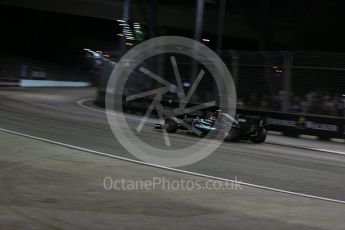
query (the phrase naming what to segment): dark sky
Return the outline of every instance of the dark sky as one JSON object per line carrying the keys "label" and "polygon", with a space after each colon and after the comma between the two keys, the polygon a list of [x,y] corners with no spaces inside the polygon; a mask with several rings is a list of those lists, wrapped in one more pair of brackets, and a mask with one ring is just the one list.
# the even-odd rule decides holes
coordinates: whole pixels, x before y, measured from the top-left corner
{"label": "dark sky", "polygon": [[[254,1],[245,0],[241,1],[228,1],[227,10],[244,18],[248,26],[257,31],[256,38],[250,40],[238,38],[224,37],[225,43],[225,48],[249,50],[258,49],[281,50],[291,49],[296,50],[313,50],[345,52],[345,35],[343,26],[345,21],[345,4],[341,0],[313,1]],[[118,30],[114,21],[35,10],[4,6],[0,5],[1,35],[0,51],[20,55],[48,58],[82,48],[105,49],[117,49],[119,41],[115,35]],[[192,37],[193,31],[183,31],[177,28],[166,28],[165,33]],[[285,28],[286,35],[289,39],[288,43],[282,43],[275,36],[275,32],[281,29],[280,25]],[[211,5],[215,11],[218,5],[210,2]],[[178,5],[177,1],[170,1],[170,4]],[[211,36],[213,42],[217,38]],[[192,3],[185,6],[193,7]],[[214,44],[208,44],[213,48]],[[182,10],[183,5],[179,4]]]}
{"label": "dark sky", "polygon": [[118,43],[115,34],[116,31],[114,22],[105,20],[57,13],[19,8],[0,6],[1,34],[1,44],[0,42],[1,51],[13,54],[31,56],[35,56],[47,58],[56,54],[70,51],[75,49],[88,48],[83,46],[92,45],[94,49],[103,48],[105,42]]}

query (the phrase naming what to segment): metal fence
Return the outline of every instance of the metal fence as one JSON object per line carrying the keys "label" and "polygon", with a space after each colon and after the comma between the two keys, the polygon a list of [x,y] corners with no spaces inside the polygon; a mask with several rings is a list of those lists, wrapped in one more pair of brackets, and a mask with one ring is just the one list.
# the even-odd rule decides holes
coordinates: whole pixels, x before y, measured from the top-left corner
{"label": "metal fence", "polygon": [[[222,58],[231,73],[236,85],[238,108],[242,108],[269,111],[275,111],[306,114],[322,115],[344,117],[345,101],[345,54],[320,52],[286,51],[259,52],[255,51],[238,51],[230,50],[222,53]],[[145,63],[151,71],[163,75],[168,78],[174,78],[174,74],[170,62],[164,57],[152,60]],[[191,66],[196,64],[185,58],[180,58],[179,67],[183,79],[187,85],[192,83],[194,74]],[[217,94],[211,80],[209,79],[201,85],[196,97],[200,100],[207,100]],[[110,60],[105,60],[102,68],[100,80],[100,95],[103,95],[107,81],[111,72],[116,64]],[[152,80],[141,76],[132,79],[133,85],[145,86],[149,87],[155,84]]]}
{"label": "metal fence", "polygon": [[345,54],[336,53],[314,52],[304,52],[300,51],[290,52],[283,51],[281,52],[236,52],[236,56],[238,69],[237,74],[238,83],[239,107],[288,112],[320,115],[337,116],[344,117],[345,93]]}

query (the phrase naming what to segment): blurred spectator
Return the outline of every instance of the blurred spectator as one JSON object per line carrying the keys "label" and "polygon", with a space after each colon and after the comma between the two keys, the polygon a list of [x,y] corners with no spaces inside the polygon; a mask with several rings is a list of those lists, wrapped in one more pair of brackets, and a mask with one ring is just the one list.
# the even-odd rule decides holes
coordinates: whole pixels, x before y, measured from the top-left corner
{"label": "blurred spectator", "polygon": [[299,97],[296,96],[295,95],[291,101],[290,105],[290,109],[288,109],[292,112],[300,112],[302,111],[301,106],[301,101]]}
{"label": "blurred spectator", "polygon": [[301,106],[301,112],[305,114],[308,113],[310,105],[308,102],[306,97],[304,97],[304,98],[300,104]]}
{"label": "blurred spectator", "polygon": [[274,95],[271,100],[271,102],[268,108],[270,110],[276,111],[280,111],[282,108],[282,103],[280,97],[278,95]]}
{"label": "blurred spectator", "polygon": [[[290,99],[289,112],[306,114],[321,115],[334,116],[345,117],[345,96],[337,96],[333,97],[328,93],[322,93],[317,91],[308,92],[304,97],[294,96]],[[259,95],[255,93],[250,94],[249,98],[245,101],[238,97],[238,102],[237,104],[239,108],[243,108],[263,110],[279,111],[283,110],[282,106],[286,96],[284,91],[280,91],[277,95],[270,96],[266,95]]]}
{"label": "blurred spectator", "polygon": [[328,95],[326,95],[323,100],[324,102],[324,113],[325,115],[336,116],[337,114],[337,113],[335,105],[335,101]]}
{"label": "blurred spectator", "polygon": [[323,103],[322,99],[318,96],[315,96],[317,97],[313,98],[310,108],[311,109],[307,112],[314,115],[315,115],[324,113],[323,112]]}
{"label": "blurred spectator", "polygon": [[260,109],[263,110],[267,109],[269,104],[268,100],[268,96],[266,95],[264,95],[260,101],[259,106]]}
{"label": "blurred spectator", "polygon": [[313,91],[314,92],[311,92],[307,94],[306,93],[307,102],[309,106],[309,107],[313,104],[316,97],[317,97],[317,93]]}
{"label": "blurred spectator", "polygon": [[337,97],[336,97],[334,101],[334,106],[336,111],[336,115],[342,117],[344,117],[345,115],[345,98]]}
{"label": "blurred spectator", "polygon": [[249,98],[248,102],[246,104],[250,107],[254,108],[258,106],[258,99],[256,94],[254,93],[252,93]]}
{"label": "blurred spectator", "polygon": [[241,108],[245,107],[244,101],[240,98],[237,98],[237,107]]}

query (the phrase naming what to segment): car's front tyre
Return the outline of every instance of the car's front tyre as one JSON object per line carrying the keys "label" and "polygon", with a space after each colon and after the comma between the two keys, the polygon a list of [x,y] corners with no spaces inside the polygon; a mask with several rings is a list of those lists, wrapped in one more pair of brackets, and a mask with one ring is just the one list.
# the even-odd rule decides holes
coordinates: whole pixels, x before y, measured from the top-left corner
{"label": "car's front tyre", "polygon": [[231,128],[227,134],[225,138],[225,141],[232,142],[238,141],[239,137],[239,131],[237,127],[231,127]]}
{"label": "car's front tyre", "polygon": [[267,135],[267,133],[265,129],[261,129],[263,130],[259,131],[255,137],[251,137],[250,140],[251,141],[254,143],[261,143],[265,142]]}
{"label": "car's front tyre", "polygon": [[171,119],[166,119],[165,122],[165,129],[166,129],[168,133],[174,133],[176,132],[178,128],[178,124],[174,121]]}

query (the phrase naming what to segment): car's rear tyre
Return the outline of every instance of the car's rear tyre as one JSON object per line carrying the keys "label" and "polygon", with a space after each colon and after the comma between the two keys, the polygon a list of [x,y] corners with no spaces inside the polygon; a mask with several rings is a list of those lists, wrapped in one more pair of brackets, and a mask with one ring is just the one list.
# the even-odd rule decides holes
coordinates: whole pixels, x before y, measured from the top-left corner
{"label": "car's rear tyre", "polygon": [[178,124],[174,121],[171,119],[166,119],[165,122],[165,129],[166,129],[168,133],[174,133],[176,132],[178,128]]}
{"label": "car's rear tyre", "polygon": [[250,141],[252,141],[254,143],[259,143],[257,144],[265,142],[267,134],[265,129],[263,129],[259,132],[258,132],[257,136],[251,138]]}
{"label": "car's rear tyre", "polygon": [[232,127],[227,134],[225,138],[225,141],[232,142],[238,141],[239,137],[239,130],[236,128]]}

